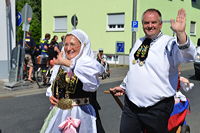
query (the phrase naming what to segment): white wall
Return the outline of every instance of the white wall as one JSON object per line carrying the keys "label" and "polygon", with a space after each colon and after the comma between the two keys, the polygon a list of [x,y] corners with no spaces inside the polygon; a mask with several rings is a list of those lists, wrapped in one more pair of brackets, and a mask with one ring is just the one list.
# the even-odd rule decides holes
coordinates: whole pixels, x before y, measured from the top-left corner
{"label": "white wall", "polygon": [[[12,49],[15,45],[15,43],[16,37],[15,39],[16,33],[16,29],[15,22],[16,24],[15,11],[15,0],[0,0],[0,36],[0,51],[1,49],[0,56],[0,79],[6,79],[8,78],[9,68],[9,63],[8,63],[10,59],[10,54]],[[8,3],[8,5],[5,4]]]}

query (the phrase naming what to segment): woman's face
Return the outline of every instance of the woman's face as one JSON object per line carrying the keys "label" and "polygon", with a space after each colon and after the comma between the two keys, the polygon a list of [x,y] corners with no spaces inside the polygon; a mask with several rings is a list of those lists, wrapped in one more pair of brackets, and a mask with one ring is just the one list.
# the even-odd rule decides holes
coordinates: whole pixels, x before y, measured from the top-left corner
{"label": "woman's face", "polygon": [[58,40],[58,36],[56,36],[55,39],[56,42]]}
{"label": "woman's face", "polygon": [[80,51],[81,47],[81,43],[80,42],[75,36],[71,35],[67,35],[65,41],[64,49],[66,54],[67,59],[71,60],[72,59],[78,55]]}

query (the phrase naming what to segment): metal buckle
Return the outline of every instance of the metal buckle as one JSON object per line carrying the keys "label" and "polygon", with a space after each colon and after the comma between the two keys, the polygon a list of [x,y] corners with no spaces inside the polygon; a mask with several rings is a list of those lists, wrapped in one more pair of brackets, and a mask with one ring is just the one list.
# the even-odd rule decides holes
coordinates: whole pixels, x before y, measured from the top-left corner
{"label": "metal buckle", "polygon": [[59,100],[57,105],[60,109],[67,110],[65,109],[70,109],[74,106],[72,106],[72,101],[73,103],[72,99],[70,99],[66,98],[66,99],[63,98]]}

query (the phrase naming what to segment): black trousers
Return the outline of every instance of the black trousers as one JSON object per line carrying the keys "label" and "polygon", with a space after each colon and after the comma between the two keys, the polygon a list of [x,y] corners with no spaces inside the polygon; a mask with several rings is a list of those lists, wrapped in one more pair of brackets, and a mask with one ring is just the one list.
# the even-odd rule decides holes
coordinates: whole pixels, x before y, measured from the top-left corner
{"label": "black trousers", "polygon": [[140,133],[143,131],[145,131],[145,133],[168,133],[167,127],[168,123],[168,120],[172,111],[173,111],[174,103],[174,97],[165,98],[165,99],[159,102],[152,106],[145,108],[140,108],[130,101],[126,95],[125,96],[124,102],[125,102],[124,108],[122,114],[120,126],[120,133]]}

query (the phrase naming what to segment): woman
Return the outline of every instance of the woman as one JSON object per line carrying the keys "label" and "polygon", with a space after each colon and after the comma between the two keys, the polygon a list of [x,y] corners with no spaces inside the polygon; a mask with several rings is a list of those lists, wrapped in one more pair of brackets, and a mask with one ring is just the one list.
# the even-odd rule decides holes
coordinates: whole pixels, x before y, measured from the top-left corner
{"label": "woman", "polygon": [[60,53],[60,51],[58,47],[58,41],[57,43],[58,37],[57,35],[54,35],[52,39],[48,48],[48,55],[49,55],[48,59],[51,60],[52,60],[52,59],[57,57],[58,53]]}
{"label": "woman", "polygon": [[51,133],[64,132],[70,130],[74,130],[74,132],[85,133],[97,133],[96,120],[96,115],[94,107],[90,103],[91,99],[91,95],[96,92],[99,85],[99,81],[98,76],[103,72],[103,68],[93,57],[93,53],[90,47],[90,42],[87,35],[83,31],[79,30],[74,30],[67,34],[65,38],[65,43],[61,53],[58,55],[57,59],[54,59],[55,64],[54,68],[51,79],[51,86],[47,90],[46,95],[49,96],[49,99],[52,105],[54,105],[47,118],[46,119],[44,124],[40,132]]}

